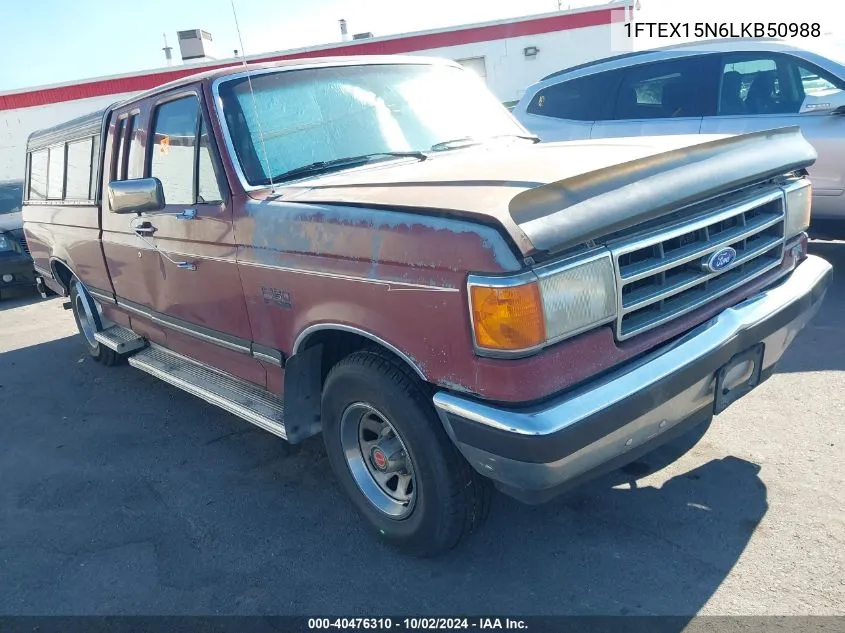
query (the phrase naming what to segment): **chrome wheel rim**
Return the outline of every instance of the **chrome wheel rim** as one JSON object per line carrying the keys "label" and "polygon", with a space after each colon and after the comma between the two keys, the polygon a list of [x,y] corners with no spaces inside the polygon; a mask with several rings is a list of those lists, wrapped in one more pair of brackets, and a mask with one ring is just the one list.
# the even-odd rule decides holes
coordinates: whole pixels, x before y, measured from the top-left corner
{"label": "chrome wheel rim", "polygon": [[370,405],[360,402],[349,405],[342,414],[340,424],[341,442],[347,464],[355,482],[368,501],[380,511],[394,519],[403,519],[412,512],[416,501],[417,485],[412,461],[403,440],[386,416]]}
{"label": "chrome wheel rim", "polygon": [[91,348],[96,348],[98,343],[94,335],[96,331],[96,327],[94,319],[88,303],[84,298],[81,292],[78,292],[75,299],[75,305],[79,328]]}

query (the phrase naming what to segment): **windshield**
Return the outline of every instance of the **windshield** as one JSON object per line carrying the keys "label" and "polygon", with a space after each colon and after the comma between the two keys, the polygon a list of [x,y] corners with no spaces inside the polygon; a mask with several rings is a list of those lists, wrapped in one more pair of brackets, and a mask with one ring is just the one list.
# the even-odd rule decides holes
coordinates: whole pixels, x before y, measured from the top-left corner
{"label": "windshield", "polygon": [[822,56],[840,65],[845,65],[845,40],[831,36],[826,36],[814,41],[803,43],[801,45],[805,50]]}
{"label": "windshield", "polygon": [[473,74],[453,66],[396,64],[349,66],[275,72],[250,76],[254,100],[246,77],[226,81],[219,86],[219,94],[234,149],[249,185],[267,185],[272,177],[317,162],[337,160],[347,157],[392,152],[429,151],[432,147],[455,139],[500,137],[525,133],[508,112]]}
{"label": "windshield", "polygon": [[21,211],[22,189],[22,183],[19,181],[5,181],[0,183],[0,215],[10,213]]}
{"label": "windshield", "polygon": [[827,57],[841,65],[845,65],[845,43],[841,40],[832,40],[824,44],[823,52]]}

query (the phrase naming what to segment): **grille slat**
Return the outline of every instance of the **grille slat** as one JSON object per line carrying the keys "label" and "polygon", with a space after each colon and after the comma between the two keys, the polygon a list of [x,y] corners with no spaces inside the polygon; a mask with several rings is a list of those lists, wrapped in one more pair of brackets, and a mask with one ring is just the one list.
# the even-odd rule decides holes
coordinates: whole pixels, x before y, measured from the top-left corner
{"label": "grille slat", "polygon": [[[742,202],[718,209],[703,216],[654,231],[645,236],[611,247],[620,291],[617,321],[617,339],[622,340],[651,329],[689,312],[735,289],[780,264],[783,258],[785,205],[783,191],[778,189]],[[736,258],[727,268],[713,272],[702,265],[708,257],[726,247],[736,250]]]}
{"label": "grille slat", "polygon": [[25,253],[30,254],[30,250],[27,243],[26,239],[23,237],[19,240],[21,246]]}

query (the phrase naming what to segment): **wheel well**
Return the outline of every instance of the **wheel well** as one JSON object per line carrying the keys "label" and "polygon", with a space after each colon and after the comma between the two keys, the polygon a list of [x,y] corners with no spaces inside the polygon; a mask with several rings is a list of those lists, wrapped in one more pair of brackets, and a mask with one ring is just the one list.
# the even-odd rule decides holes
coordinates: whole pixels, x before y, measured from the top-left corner
{"label": "wheel well", "polygon": [[363,335],[343,330],[327,329],[316,331],[307,337],[285,364],[285,416],[288,441],[295,444],[321,431],[321,401],[323,386],[330,370],[341,360],[354,352],[366,349],[375,350],[384,355],[393,358],[413,371],[415,376],[421,376],[421,371],[408,360],[385,346]]}
{"label": "wheel well", "polygon": [[71,270],[63,263],[57,260],[53,260],[52,265],[55,278],[60,282],[64,289],[66,297],[69,293],[71,280],[74,276]]}
{"label": "wheel well", "polygon": [[377,350],[384,355],[392,357],[409,366],[419,376],[420,370],[415,366],[410,364],[407,359],[402,357],[378,342],[365,336],[352,332],[330,329],[324,329],[311,334],[300,347],[299,352],[318,345],[322,345],[321,362],[321,387],[329,372],[335,364],[347,356],[357,351],[365,349]]}

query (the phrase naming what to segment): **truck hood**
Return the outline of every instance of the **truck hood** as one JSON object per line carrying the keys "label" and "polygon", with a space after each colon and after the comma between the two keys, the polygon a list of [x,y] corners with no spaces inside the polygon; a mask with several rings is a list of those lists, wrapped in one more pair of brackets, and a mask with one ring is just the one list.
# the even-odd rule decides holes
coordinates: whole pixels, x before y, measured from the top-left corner
{"label": "truck hood", "polygon": [[508,232],[524,255],[564,249],[654,218],[701,199],[812,164],[817,154],[796,127],[739,135],[686,135],[609,139],[537,144],[493,144],[437,154],[424,161],[405,161],[369,166],[311,179],[277,189],[276,194],[285,201],[306,203],[362,205],[443,212],[501,225]]}

